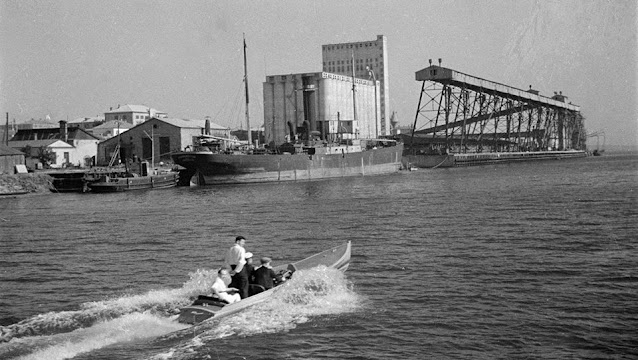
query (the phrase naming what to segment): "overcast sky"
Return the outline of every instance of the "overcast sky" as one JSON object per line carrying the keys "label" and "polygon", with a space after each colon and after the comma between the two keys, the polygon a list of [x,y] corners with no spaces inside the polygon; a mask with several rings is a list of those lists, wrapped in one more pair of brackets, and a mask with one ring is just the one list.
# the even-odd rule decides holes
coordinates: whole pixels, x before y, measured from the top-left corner
{"label": "overcast sky", "polygon": [[321,1],[222,1],[214,0],[164,1],[119,1],[89,0],[67,1],[0,0],[0,111],[18,122],[50,116],[53,121],[100,115],[119,104],[143,104],[168,113],[170,117],[199,118],[210,115],[215,123],[238,128],[244,117],[241,93],[243,72],[242,33],[247,34],[251,124],[263,123],[262,83],[267,75],[321,71],[321,44],[375,40],[378,34],[387,36],[391,111],[396,111],[402,126],[414,122],[421,84],[414,80],[414,73],[428,66],[428,59],[443,58],[443,65],[465,73],[524,89],[531,85],[545,96],[559,90],[582,109],[588,132],[605,131],[607,144],[634,145],[638,143],[637,42],[637,6],[635,0],[557,1],[508,0],[498,1],[379,1],[375,0]]}

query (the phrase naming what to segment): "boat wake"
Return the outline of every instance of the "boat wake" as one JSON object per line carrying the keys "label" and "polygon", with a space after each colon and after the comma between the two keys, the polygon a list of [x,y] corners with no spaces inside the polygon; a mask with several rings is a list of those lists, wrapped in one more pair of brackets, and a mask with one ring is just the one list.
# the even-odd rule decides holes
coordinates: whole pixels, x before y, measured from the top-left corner
{"label": "boat wake", "polygon": [[343,273],[335,269],[323,267],[317,267],[309,270],[298,270],[290,281],[276,288],[274,293],[267,301],[255,305],[237,314],[217,320],[213,319],[200,323],[185,331],[189,334],[183,341],[164,352],[150,357],[151,360],[168,359],[184,360],[201,357],[201,352],[207,353],[210,347],[214,347],[215,340],[231,336],[247,337],[261,334],[285,332],[293,329],[317,316],[342,314],[354,311],[362,306],[362,300],[353,290]]}
{"label": "boat wake", "polygon": [[139,342],[152,341],[154,350],[163,345],[171,348],[149,357],[153,359],[188,359],[197,354],[197,350],[208,345],[216,339],[232,336],[246,336],[287,331],[307,322],[314,316],[347,313],[359,307],[360,300],[343,274],[338,270],[322,267],[307,270],[299,270],[291,280],[277,288],[271,298],[240,313],[218,320],[206,321],[192,327],[176,322],[178,309],[189,304],[196,295],[208,292],[216,277],[215,270],[200,270],[190,274],[190,280],[178,289],[153,290],[144,294],[127,296],[82,304],[79,310],[55,312],[40,314],[11,325],[0,327],[0,359],[66,359],[100,349],[107,352],[106,347],[118,344],[137,343],[133,346],[139,350]]}
{"label": "boat wake", "polygon": [[80,304],[80,310],[55,312],[40,314],[11,325],[0,327],[0,358],[41,359],[62,359],[117,343],[157,337],[187,327],[174,321],[179,308],[190,303],[193,296],[204,292],[211,287],[216,275],[213,270],[200,270],[190,274],[190,280],[178,289],[155,290],[139,295],[129,295],[118,298]]}
{"label": "boat wake", "polygon": [[38,359],[64,359],[71,358],[77,355],[118,343],[130,342],[154,338],[186,327],[170,319],[147,313],[130,313],[115,319],[97,323],[91,327],[78,329],[70,332],[56,334],[48,336],[41,336],[18,338],[0,346],[0,358],[15,358],[23,360]]}

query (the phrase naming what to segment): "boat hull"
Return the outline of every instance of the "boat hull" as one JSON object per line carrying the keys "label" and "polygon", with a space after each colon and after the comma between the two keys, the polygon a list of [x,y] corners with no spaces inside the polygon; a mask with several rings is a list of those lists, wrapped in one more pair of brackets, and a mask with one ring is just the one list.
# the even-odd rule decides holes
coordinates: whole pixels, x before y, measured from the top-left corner
{"label": "boat hull", "polygon": [[474,153],[439,155],[417,155],[407,154],[403,156],[404,163],[421,168],[456,167],[471,166],[528,161],[552,160],[556,160],[587,157],[586,151],[576,150],[566,150],[564,151],[546,151],[524,152],[496,152]]}
{"label": "boat hull", "polygon": [[106,177],[99,181],[87,184],[92,192],[112,192],[127,191],[149,189],[167,188],[176,186],[178,179],[178,173],[167,173],[169,174],[156,175],[150,176],[117,178]]}
{"label": "boat hull", "polygon": [[351,153],[310,155],[306,154],[248,155],[222,154],[207,152],[182,152],[173,154],[174,162],[190,170],[196,170],[194,182],[200,185],[264,182],[297,181],[302,181],[342,177],[387,174],[398,172],[401,167],[403,144],[398,144],[394,146],[386,147]]}
{"label": "boat hull", "polygon": [[[180,310],[180,314],[177,320],[181,323],[194,324],[210,318],[220,318],[237,313],[249,307],[264,301],[271,297],[278,288],[276,287],[254,295],[232,304],[226,305],[222,307],[215,303],[206,303],[200,304],[199,300],[192,305],[185,307]],[[295,271],[299,270],[310,269],[321,265],[339,270],[345,272],[349,266],[351,254],[351,243],[349,242],[344,244],[311,256],[302,260],[285,265],[281,265],[273,268],[276,273],[282,270],[290,269]]]}

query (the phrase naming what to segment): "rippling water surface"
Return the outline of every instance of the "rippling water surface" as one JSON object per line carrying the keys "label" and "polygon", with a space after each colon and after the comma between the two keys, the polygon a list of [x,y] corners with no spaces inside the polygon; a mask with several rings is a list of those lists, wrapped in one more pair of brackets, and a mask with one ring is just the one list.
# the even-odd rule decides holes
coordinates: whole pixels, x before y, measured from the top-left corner
{"label": "rippling water surface", "polygon": [[[385,176],[298,183],[188,188],[117,194],[53,194],[0,199],[0,359],[249,359],[534,358],[638,358],[638,156],[614,154],[596,158],[452,169],[421,170]],[[259,256],[271,256],[276,264],[294,261],[349,240],[353,243],[352,263],[346,274],[319,268],[299,274],[274,299],[235,316],[190,327],[175,323],[175,310],[208,287],[235,235],[247,236],[247,249]]]}

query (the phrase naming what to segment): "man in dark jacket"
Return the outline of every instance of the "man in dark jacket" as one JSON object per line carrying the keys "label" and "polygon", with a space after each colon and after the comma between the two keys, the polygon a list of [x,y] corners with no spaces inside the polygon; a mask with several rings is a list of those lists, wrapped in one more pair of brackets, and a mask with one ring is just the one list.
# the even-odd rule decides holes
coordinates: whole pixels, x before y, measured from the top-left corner
{"label": "man in dark jacket", "polygon": [[261,266],[254,271],[254,283],[263,286],[267,290],[274,286],[274,281],[272,281],[278,277],[270,265],[271,259],[267,257],[260,258]]}

